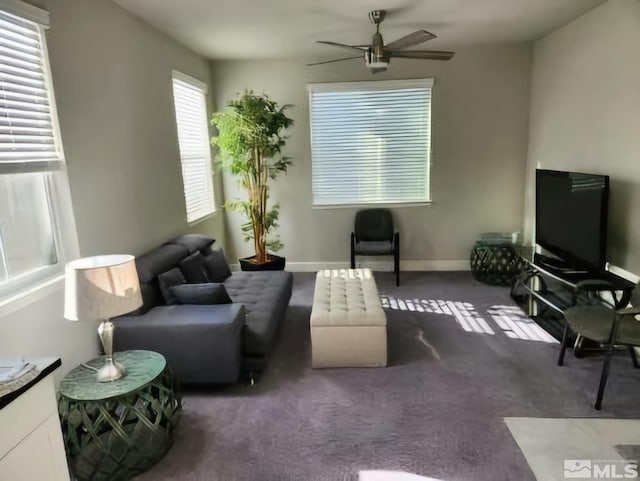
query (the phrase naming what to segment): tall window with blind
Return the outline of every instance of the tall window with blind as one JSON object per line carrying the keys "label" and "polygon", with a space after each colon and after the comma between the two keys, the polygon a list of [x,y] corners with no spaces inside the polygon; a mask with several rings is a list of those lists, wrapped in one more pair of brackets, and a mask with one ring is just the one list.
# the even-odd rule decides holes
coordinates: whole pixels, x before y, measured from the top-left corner
{"label": "tall window with blind", "polygon": [[209,134],[207,126],[206,93],[206,84],[183,74],[173,71],[173,89],[179,148],[181,164],[187,221],[195,222],[211,214],[215,211]]}
{"label": "tall window with blind", "polygon": [[0,7],[0,301],[8,294],[22,288],[33,288],[37,281],[54,274],[60,275],[65,255],[64,229],[69,213],[63,214],[60,209],[71,206],[61,201],[61,192],[68,188],[44,37],[44,25],[49,21],[46,12],[13,1],[18,11],[39,20],[35,21]]}
{"label": "tall window with blind", "polygon": [[433,79],[308,84],[311,134],[313,200],[314,206],[420,203],[430,201],[429,183],[431,139],[431,94]]}

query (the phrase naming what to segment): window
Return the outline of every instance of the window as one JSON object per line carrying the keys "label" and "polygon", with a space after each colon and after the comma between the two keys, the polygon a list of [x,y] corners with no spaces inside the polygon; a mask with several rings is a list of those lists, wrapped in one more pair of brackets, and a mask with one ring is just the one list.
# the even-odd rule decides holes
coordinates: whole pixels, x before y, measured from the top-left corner
{"label": "window", "polygon": [[62,262],[71,255],[70,246],[75,245],[75,228],[68,195],[68,185],[46,50],[43,25],[48,22],[47,13],[20,2],[11,2],[0,10],[0,297],[6,299],[8,295],[24,288],[32,289],[38,281],[62,273]]}
{"label": "window", "polygon": [[364,204],[419,203],[430,201],[429,182],[431,134],[431,97],[432,79],[309,84],[312,163],[313,202],[317,206]]}
{"label": "window", "polygon": [[173,72],[173,90],[181,165],[187,218],[187,222],[194,222],[207,216],[215,211],[209,135],[207,125],[206,94],[206,84],[178,72]]}

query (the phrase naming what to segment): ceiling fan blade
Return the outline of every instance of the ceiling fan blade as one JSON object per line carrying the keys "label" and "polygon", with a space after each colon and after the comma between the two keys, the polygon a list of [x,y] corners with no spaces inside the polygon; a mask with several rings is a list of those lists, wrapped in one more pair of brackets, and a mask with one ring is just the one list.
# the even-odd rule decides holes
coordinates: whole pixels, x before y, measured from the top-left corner
{"label": "ceiling fan blade", "polygon": [[366,49],[365,47],[355,46],[338,43],[329,41],[317,41],[317,43],[343,48],[354,50],[362,51]]}
{"label": "ceiling fan blade", "polygon": [[318,62],[307,64],[305,65],[307,66],[311,66],[324,64],[342,61],[356,59],[362,59],[362,55],[358,55],[360,56],[357,56],[342,58],[325,61]]}
{"label": "ceiling fan blade", "polygon": [[432,33],[425,30],[419,30],[398,39],[388,44],[385,48],[390,49],[400,49],[405,48],[419,44],[425,42],[434,38],[436,38],[436,35]]}
{"label": "ceiling fan blade", "polygon": [[392,50],[388,52],[390,56],[398,58],[428,59],[435,60],[450,60],[455,54],[455,52],[446,51],[426,50],[418,51],[420,50],[414,50],[400,51]]}

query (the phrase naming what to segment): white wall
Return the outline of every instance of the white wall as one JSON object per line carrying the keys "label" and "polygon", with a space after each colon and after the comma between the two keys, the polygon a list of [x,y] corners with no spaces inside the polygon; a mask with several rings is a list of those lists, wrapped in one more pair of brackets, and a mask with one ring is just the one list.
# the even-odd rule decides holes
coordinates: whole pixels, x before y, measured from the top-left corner
{"label": "white wall", "polygon": [[[173,236],[188,231],[204,232],[223,240],[223,218],[221,214],[190,228],[186,223],[171,90],[171,70],[175,69],[209,83],[209,63],[109,1],[97,0],[36,0],[32,3],[51,11],[51,26],[47,38],[62,135],[67,161],[81,253],[85,255],[104,253],[141,253]],[[60,282],[54,292],[24,308],[0,317],[0,355],[62,356],[64,367],[58,375],[98,353],[94,323],[72,323],[63,319],[62,289]]]}
{"label": "white wall", "polygon": [[[294,167],[274,185],[272,198],[281,204],[281,234],[288,263],[307,262],[349,262],[349,234],[353,228],[354,208],[312,209],[307,82],[347,81],[434,77],[433,104],[433,130],[432,205],[414,207],[394,208],[393,212],[401,235],[402,257],[408,265],[439,268],[466,267],[470,249],[477,234],[489,231],[513,231],[521,229],[523,198],[522,194],[526,157],[529,101],[530,46],[522,44],[460,48],[452,61],[443,63],[406,60],[394,60],[387,72],[372,77],[362,63],[356,60],[305,68],[305,59],[274,61],[217,61],[211,66],[216,95],[216,107],[220,108],[244,88],[267,93],[281,103],[295,104],[289,114],[296,120],[286,152],[294,157]],[[232,213],[228,218],[228,243],[237,257],[251,254],[251,245],[244,243],[240,235],[238,215]],[[233,181],[224,175],[226,198],[233,197],[236,190]]]}
{"label": "white wall", "polygon": [[640,274],[640,18],[640,0],[609,0],[608,2],[576,19],[535,44],[532,77],[530,132],[528,155],[526,209],[525,214],[528,236],[532,235],[534,223],[535,192],[534,187],[536,166],[551,169],[589,172],[610,175],[609,260],[616,266]]}

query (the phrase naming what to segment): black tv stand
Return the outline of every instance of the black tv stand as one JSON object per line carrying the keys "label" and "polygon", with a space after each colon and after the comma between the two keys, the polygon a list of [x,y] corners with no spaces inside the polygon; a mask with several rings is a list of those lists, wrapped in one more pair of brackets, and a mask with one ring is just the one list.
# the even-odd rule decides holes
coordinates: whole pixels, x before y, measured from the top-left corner
{"label": "black tv stand", "polygon": [[534,263],[539,266],[543,267],[559,272],[570,274],[587,274],[594,275],[593,271],[590,271],[582,269],[576,269],[570,266],[564,261],[558,258],[546,256],[539,254],[535,254]]}
{"label": "black tv stand", "polygon": [[581,293],[593,296],[598,292],[607,291],[611,293],[617,308],[626,307],[630,299],[631,293],[635,286],[632,282],[620,277],[609,271],[579,271],[557,265],[557,261],[538,254],[530,247],[519,250],[523,268],[512,286],[511,296],[525,311],[532,318],[553,336],[560,340],[564,326],[564,319],[562,314],[567,308],[583,303]]}

